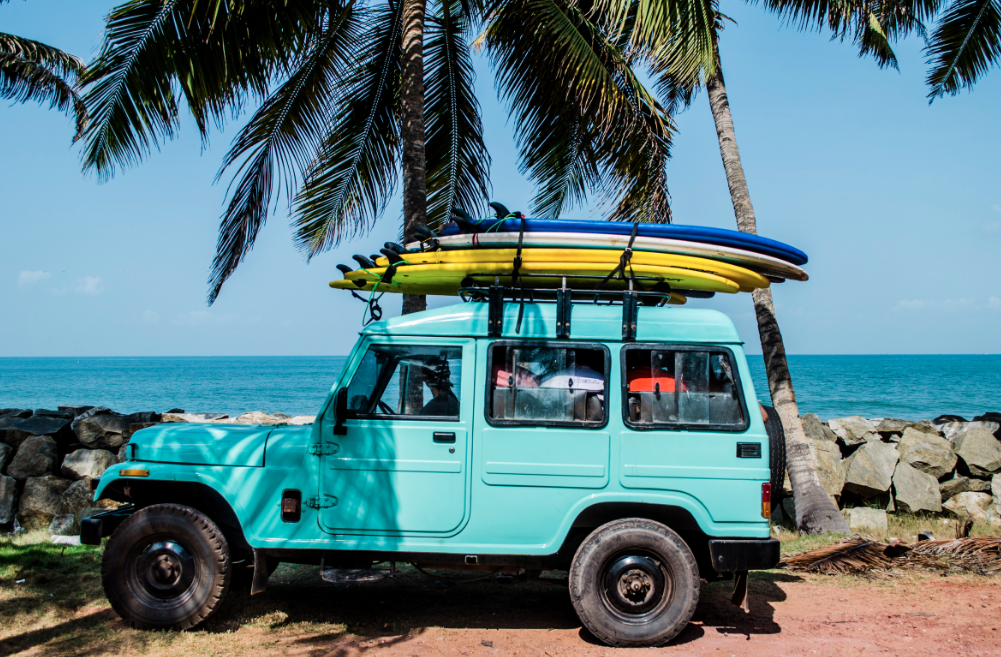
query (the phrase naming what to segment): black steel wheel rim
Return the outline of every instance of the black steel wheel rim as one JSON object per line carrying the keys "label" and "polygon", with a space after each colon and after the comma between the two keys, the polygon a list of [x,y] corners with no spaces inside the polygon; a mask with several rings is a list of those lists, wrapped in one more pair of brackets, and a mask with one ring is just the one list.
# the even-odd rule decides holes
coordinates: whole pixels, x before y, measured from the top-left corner
{"label": "black steel wheel rim", "polygon": [[670,603],[674,596],[673,576],[663,561],[650,554],[638,552],[629,552],[617,554],[607,561],[600,578],[600,588],[604,604],[615,616],[628,623],[642,624],[658,616]]}
{"label": "black steel wheel rim", "polygon": [[159,538],[146,542],[132,551],[129,568],[126,573],[129,587],[136,596],[149,606],[159,608],[173,608],[186,602],[191,596],[198,582],[198,570],[196,561],[190,550],[181,543],[171,538]]}

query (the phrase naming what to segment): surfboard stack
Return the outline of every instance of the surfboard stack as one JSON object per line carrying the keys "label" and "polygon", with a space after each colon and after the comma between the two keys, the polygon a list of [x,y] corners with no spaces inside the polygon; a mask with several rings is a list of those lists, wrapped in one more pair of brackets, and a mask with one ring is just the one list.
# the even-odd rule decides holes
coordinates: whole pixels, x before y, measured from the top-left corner
{"label": "surfboard stack", "polygon": [[460,216],[436,233],[423,229],[420,240],[404,245],[388,243],[379,256],[354,256],[360,267],[338,266],[346,278],[329,283],[332,288],[352,290],[454,296],[465,290],[497,285],[545,290],[561,288],[609,291],[632,289],[641,292],[660,292],[667,303],[684,304],[689,297],[706,298],[718,293],[748,292],[787,280],[807,281],[809,275],[800,267],[808,261],[805,253],[788,245],[763,237],[724,229],[670,224],[634,224],[602,221],[527,219],[494,203],[500,217],[474,221]]}

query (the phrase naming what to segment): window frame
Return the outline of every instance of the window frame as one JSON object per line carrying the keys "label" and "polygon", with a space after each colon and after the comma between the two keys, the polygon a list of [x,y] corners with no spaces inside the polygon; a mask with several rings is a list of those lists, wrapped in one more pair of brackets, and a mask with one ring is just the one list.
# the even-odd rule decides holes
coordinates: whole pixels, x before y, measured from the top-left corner
{"label": "window frame", "polygon": [[[345,415],[345,420],[393,421],[460,422],[463,408],[461,401],[461,392],[462,382],[460,378],[457,396],[460,400],[459,413],[454,416],[442,416],[372,413],[363,413],[349,408]],[[365,345],[365,349],[359,359],[358,364],[344,384],[344,389],[349,389],[354,378],[359,372],[369,351],[374,348],[382,347],[397,348],[427,347],[438,348],[454,348],[459,350],[459,358],[465,370],[465,346],[461,344],[455,344],[427,342],[408,342],[404,343],[390,342],[376,342],[372,341]],[[392,372],[380,388],[378,379],[373,393],[379,392],[380,398],[385,391],[392,376],[396,374],[399,366],[399,357],[397,363]],[[456,392],[455,386],[452,392]]]}
{"label": "window frame", "polygon": [[[567,427],[592,430],[606,428],[609,420],[609,413],[611,382],[611,359],[609,347],[601,343],[593,342],[538,340],[502,340],[487,342],[486,373],[486,384],[483,408],[485,420],[491,427]],[[604,359],[604,371],[605,379],[603,407],[603,420],[599,423],[589,423],[585,421],[554,421],[511,419],[496,419],[491,416],[492,406],[489,402],[494,384],[492,377],[493,367],[493,355],[495,347],[526,347],[573,349],[594,349],[602,351]]]}
{"label": "window frame", "polygon": [[[637,431],[677,431],[722,432],[738,433],[747,431],[750,425],[750,417],[744,394],[743,385],[733,350],[728,347],[717,345],[678,345],[666,343],[625,343],[620,350],[621,404],[622,423],[628,428]],[[674,423],[636,423],[631,421],[628,414],[628,401],[629,397],[626,358],[629,351],[641,349],[655,351],[680,351],[722,353],[729,357],[743,419],[743,424],[737,425]]]}

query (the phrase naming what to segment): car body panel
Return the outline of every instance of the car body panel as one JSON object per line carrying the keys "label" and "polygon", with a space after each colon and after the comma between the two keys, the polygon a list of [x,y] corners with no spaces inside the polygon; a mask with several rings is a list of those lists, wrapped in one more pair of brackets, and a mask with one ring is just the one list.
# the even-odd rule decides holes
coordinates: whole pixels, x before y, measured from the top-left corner
{"label": "car body panel", "polygon": [[[622,415],[621,307],[574,305],[570,342],[600,343],[610,350],[607,418],[602,426],[585,428],[490,426],[485,417],[487,350],[494,339],[554,340],[555,305],[526,303],[520,333],[516,332],[517,304],[507,304],[502,338],[489,337],[486,330],[487,303],[466,303],[375,323],[366,328],[321,408],[314,425],[306,427],[162,426],[136,433],[136,459],[108,469],[95,492],[96,500],[117,480],[121,469],[149,468],[149,480],[190,481],[212,486],[231,505],[251,546],[258,548],[393,551],[457,554],[551,555],[559,549],[579,515],[599,504],[635,504],[674,508],[687,514],[708,537],[768,538],[769,522],[761,516],[761,485],[769,480],[768,440],[741,345],[731,320],[715,311],[668,308],[641,308],[637,343],[724,346],[732,355],[746,408],[747,427],[739,431],[638,431],[626,425]],[[345,420],[346,435],[335,435],[335,392],[348,383],[369,344],[463,345],[459,421]],[[284,523],[279,516],[283,490],[300,490],[304,504],[299,523]],[[761,443],[761,459],[736,459],[737,442]],[[435,431],[455,432],[455,444],[438,444],[430,439]],[[171,435],[187,445],[171,456]],[[218,447],[225,454],[209,456]]]}

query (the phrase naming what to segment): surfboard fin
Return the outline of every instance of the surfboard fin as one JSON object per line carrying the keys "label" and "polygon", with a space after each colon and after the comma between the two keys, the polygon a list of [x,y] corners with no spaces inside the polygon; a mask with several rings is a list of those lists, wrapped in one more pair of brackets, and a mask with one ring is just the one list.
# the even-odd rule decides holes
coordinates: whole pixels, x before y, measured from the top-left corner
{"label": "surfboard fin", "polygon": [[433,231],[427,228],[422,226],[414,227],[414,233],[420,240],[437,239],[438,235]]}
{"label": "surfboard fin", "polygon": [[395,251],[388,248],[384,248],[379,251],[388,259],[390,264],[393,265],[403,261],[400,255]]}
{"label": "surfboard fin", "polygon": [[384,245],[384,248],[392,251],[397,254],[403,254],[407,252],[405,248],[399,244],[390,242],[386,242]]}
{"label": "surfboard fin", "polygon": [[496,218],[504,219],[508,217],[511,213],[504,205],[498,202],[492,202],[489,202],[489,206],[496,211]]}
{"label": "surfboard fin", "polygon": [[345,276],[349,273],[353,271],[352,268],[346,265],[342,264],[338,264],[336,267],[338,270],[342,272]]}
{"label": "surfboard fin", "polygon": [[351,257],[362,267],[366,269],[376,268],[375,262],[371,259],[363,255],[356,254]]}

